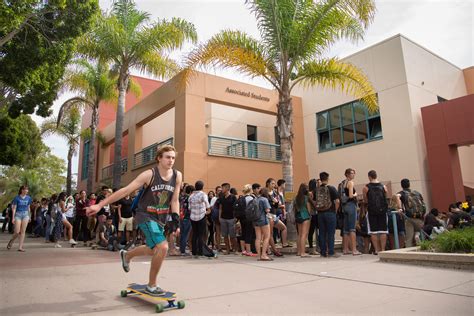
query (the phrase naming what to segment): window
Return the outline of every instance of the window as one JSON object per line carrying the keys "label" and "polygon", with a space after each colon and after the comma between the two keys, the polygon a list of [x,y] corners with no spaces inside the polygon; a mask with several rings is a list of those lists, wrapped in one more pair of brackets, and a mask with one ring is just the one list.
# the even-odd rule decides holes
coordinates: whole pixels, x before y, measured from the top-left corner
{"label": "window", "polygon": [[[251,158],[258,158],[258,144],[248,142],[247,145],[248,157]],[[247,125],[247,140],[250,141],[257,141],[257,126]]]}
{"label": "window", "polygon": [[247,125],[247,140],[252,141],[257,141],[257,126]]}
{"label": "window", "polygon": [[274,129],[275,140],[275,144],[276,144],[280,145],[281,143],[281,141],[279,131],[277,126],[275,126]]}
{"label": "window", "polygon": [[87,179],[88,175],[88,161],[89,153],[90,141],[88,140],[84,142],[83,152],[82,161],[81,176],[81,180]]}
{"label": "window", "polygon": [[359,101],[354,101],[316,114],[316,124],[318,136],[319,150],[324,151],[346,146],[358,144],[383,138],[380,114],[378,111],[374,113],[368,112],[364,104]]}

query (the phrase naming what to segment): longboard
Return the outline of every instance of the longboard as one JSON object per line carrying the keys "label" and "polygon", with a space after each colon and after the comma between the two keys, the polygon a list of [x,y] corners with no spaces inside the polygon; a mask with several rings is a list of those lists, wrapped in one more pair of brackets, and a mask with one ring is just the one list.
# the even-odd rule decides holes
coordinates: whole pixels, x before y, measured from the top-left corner
{"label": "longboard", "polygon": [[157,296],[151,295],[145,292],[146,284],[142,284],[130,283],[126,289],[121,291],[121,297],[127,297],[130,293],[159,303],[155,305],[155,310],[158,314],[162,312],[166,309],[170,309],[172,308],[183,309],[185,306],[185,302],[181,300],[176,302],[176,293],[172,292],[166,291],[161,295]]}

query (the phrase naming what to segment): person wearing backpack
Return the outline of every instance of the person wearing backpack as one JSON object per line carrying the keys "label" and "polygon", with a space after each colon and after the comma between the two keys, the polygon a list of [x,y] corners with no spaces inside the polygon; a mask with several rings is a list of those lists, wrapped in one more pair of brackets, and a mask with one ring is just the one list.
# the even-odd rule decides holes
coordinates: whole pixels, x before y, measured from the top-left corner
{"label": "person wearing backpack", "polygon": [[[258,217],[253,223],[255,228],[256,238],[255,243],[255,247],[257,251],[258,261],[273,261],[273,259],[268,256],[268,251],[270,240],[271,231],[270,230],[270,221],[267,215],[271,213],[271,207],[269,201],[270,196],[267,188],[262,188],[259,190],[260,186],[259,184],[253,184],[252,187],[253,191],[260,191],[256,201]],[[253,199],[251,203],[255,202]]]}
{"label": "person wearing backpack", "polygon": [[387,195],[387,187],[377,180],[377,174],[375,170],[372,170],[368,172],[369,183],[363,188],[364,202],[367,203],[368,219],[368,232],[371,238],[372,243],[375,249],[374,255],[378,255],[379,252],[385,250],[388,232],[388,219],[387,214],[388,210]]}
{"label": "person wearing backpack", "polygon": [[243,194],[238,198],[236,203],[234,207],[234,214],[236,218],[239,222],[241,227],[241,237],[244,242],[244,246],[242,249],[242,255],[247,256],[253,257],[258,256],[251,251],[251,244],[253,241],[254,230],[252,222],[246,218],[246,211],[248,204],[255,198],[251,195],[252,191],[252,187],[250,184],[246,184],[242,189]]}
{"label": "person wearing backpack", "polygon": [[401,206],[406,216],[405,221],[406,243],[405,241],[406,247],[411,247],[416,245],[420,242],[420,238],[421,230],[423,226],[423,221],[426,210],[426,207],[423,198],[421,194],[415,190],[410,189],[410,180],[405,178],[401,180],[402,191],[399,192],[400,196]]}
{"label": "person wearing backpack", "polygon": [[[308,239],[309,253],[311,255],[319,255],[321,254],[317,251],[319,247],[318,246],[317,238],[318,234],[318,217],[317,212],[314,205],[316,200],[316,188],[321,185],[320,179],[311,179],[308,184],[310,201],[313,205],[313,209],[310,213],[311,217],[308,235]],[[314,239],[315,246],[313,249],[313,240]]]}
{"label": "person wearing backpack", "polygon": [[191,193],[195,190],[195,187],[191,185],[184,186],[184,193],[180,197],[180,243],[179,247],[181,256],[190,256],[186,251],[186,246],[188,242],[192,224],[190,219],[191,213],[189,206],[189,197]]}
{"label": "person wearing backpack", "polygon": [[[346,179],[341,182],[338,187],[338,192],[340,196],[342,209],[344,215],[343,230],[343,255],[359,255],[363,254],[357,250],[356,233],[357,204],[357,193],[354,187],[355,170],[351,168],[345,169],[345,175]],[[351,251],[348,251],[350,247]]]}
{"label": "person wearing backpack", "polygon": [[336,210],[338,210],[340,205],[340,201],[338,193],[335,187],[328,185],[329,179],[329,174],[326,172],[321,172],[320,175],[321,185],[315,189],[315,207],[318,214],[319,234],[320,252],[322,257],[339,257],[335,253],[334,248],[336,225]]}

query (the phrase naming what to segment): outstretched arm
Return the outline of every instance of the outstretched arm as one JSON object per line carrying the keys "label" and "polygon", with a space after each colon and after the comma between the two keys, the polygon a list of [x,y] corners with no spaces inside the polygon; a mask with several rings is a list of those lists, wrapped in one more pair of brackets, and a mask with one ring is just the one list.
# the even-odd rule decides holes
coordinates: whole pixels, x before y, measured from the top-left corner
{"label": "outstretched arm", "polygon": [[143,172],[134,179],[130,184],[123,188],[113,193],[113,194],[99,202],[99,203],[86,208],[86,213],[88,217],[95,214],[102,208],[106,205],[115,202],[128,195],[129,195],[136,190],[140,188],[144,185],[148,185],[152,177],[153,171],[150,169]]}

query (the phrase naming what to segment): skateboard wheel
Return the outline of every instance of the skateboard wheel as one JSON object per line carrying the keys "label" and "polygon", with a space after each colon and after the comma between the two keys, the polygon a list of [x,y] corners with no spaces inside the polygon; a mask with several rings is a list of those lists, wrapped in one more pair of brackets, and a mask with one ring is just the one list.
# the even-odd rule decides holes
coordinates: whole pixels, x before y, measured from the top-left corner
{"label": "skateboard wheel", "polygon": [[185,302],[181,300],[177,302],[177,308],[179,309],[183,309],[185,306]]}
{"label": "skateboard wheel", "polygon": [[155,309],[156,313],[160,313],[164,311],[164,308],[162,304],[156,304]]}
{"label": "skateboard wheel", "polygon": [[127,297],[127,293],[128,294],[126,290],[122,290],[121,293],[121,297]]}

